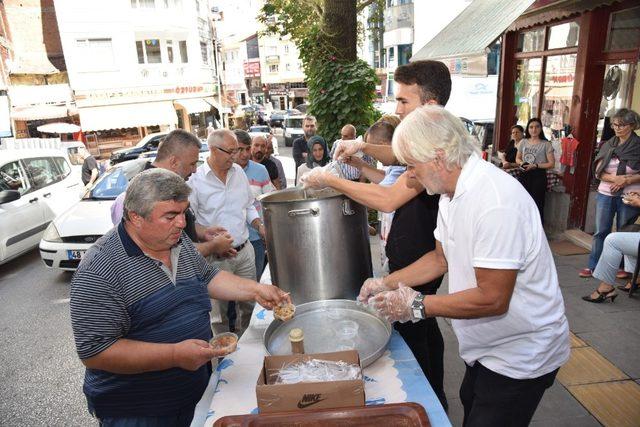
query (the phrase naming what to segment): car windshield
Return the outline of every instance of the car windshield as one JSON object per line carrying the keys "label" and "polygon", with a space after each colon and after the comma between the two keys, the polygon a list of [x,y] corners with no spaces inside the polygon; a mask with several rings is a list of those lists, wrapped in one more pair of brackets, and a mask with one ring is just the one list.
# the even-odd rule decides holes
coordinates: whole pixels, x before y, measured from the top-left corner
{"label": "car windshield", "polygon": [[290,118],[286,119],[286,127],[295,128],[302,128],[303,126],[303,119],[301,118]]}
{"label": "car windshield", "polygon": [[90,193],[86,198],[105,200],[114,199],[126,189],[130,180],[136,175],[143,170],[146,163],[145,161],[133,161],[129,162],[125,162],[105,173],[98,181]]}
{"label": "car windshield", "polygon": [[269,127],[265,126],[252,126],[249,130],[249,132],[262,132],[267,133],[270,131]]}

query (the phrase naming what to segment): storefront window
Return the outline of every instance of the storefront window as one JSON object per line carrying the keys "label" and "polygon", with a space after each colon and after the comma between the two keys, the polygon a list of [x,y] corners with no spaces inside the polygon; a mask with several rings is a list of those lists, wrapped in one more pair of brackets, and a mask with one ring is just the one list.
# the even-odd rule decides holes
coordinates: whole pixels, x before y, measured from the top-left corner
{"label": "storefront window", "polygon": [[575,74],[576,54],[547,56],[544,86],[544,94],[541,114],[540,118],[542,122],[544,132],[549,140],[556,140],[568,134],[570,125],[569,120]]}
{"label": "storefront window", "polygon": [[640,6],[612,13],[610,27],[606,47],[606,51],[612,51],[634,49],[640,44]]}
{"label": "storefront window", "polygon": [[637,73],[638,64],[631,64],[622,63],[607,65],[604,78],[601,102],[599,112],[599,119],[597,129],[597,141],[603,142],[615,135],[610,126],[612,117],[617,109],[631,107],[631,95],[633,92],[633,76]]}
{"label": "storefront window", "polygon": [[516,112],[517,124],[525,126],[528,120],[532,117],[538,117],[538,102],[540,87],[542,60],[541,58],[533,58],[529,59],[524,59],[516,61],[516,77],[514,99],[516,107]]}
{"label": "storefront window", "polygon": [[549,38],[548,49],[553,49],[571,47],[577,47],[579,31],[579,26],[577,22],[569,22],[563,24],[557,25],[549,28]]}
{"label": "storefront window", "polygon": [[525,52],[542,51],[544,48],[544,27],[525,32],[519,34],[517,52]]}

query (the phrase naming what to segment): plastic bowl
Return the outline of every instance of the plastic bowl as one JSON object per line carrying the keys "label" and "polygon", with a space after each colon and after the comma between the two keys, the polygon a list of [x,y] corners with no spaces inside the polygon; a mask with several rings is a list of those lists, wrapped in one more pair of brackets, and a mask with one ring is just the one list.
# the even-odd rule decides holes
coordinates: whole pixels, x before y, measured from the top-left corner
{"label": "plastic bowl", "polygon": [[235,333],[229,332],[224,332],[217,335],[209,342],[213,349],[218,350],[223,350],[224,354],[219,356],[221,357],[232,353],[236,350],[238,341],[238,337]]}
{"label": "plastic bowl", "polygon": [[283,321],[287,321],[292,319],[295,313],[296,307],[292,304],[284,304],[278,306],[273,309],[274,318]]}

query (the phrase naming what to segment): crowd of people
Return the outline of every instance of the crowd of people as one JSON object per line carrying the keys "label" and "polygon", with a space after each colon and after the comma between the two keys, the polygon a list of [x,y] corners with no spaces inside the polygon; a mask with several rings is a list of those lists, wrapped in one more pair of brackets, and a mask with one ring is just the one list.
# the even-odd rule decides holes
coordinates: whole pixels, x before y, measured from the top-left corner
{"label": "crowd of people", "polygon": [[[451,318],[466,371],[460,390],[465,425],[528,425],[546,389],[552,385],[559,369],[569,359],[569,330],[553,258],[542,225],[547,169],[553,168],[556,159],[538,118],[532,118],[525,128],[513,126],[502,169],[522,168],[520,181],[481,159],[477,143],[459,120],[445,109],[452,86],[448,68],[439,61],[416,61],[395,69],[397,115],[384,116],[358,138],[354,124],[346,124],[331,149],[317,131],[316,118],[307,115],[303,122],[304,135],[293,142],[297,185],[318,189],[329,187],[382,214],[381,236],[388,275],[366,279],[357,298],[388,318],[407,343],[446,411],[448,404],[444,389],[444,342],[436,317]],[[266,264],[265,233],[258,196],[288,187],[281,163],[273,155],[273,137],[251,136],[246,131],[219,129],[208,134],[209,158],[198,167],[199,140],[181,129],[171,132],[160,146],[157,156],[116,201],[111,209],[114,228],[90,248],[73,278],[71,290],[71,318],[78,353],[86,368],[84,389],[90,411],[105,425],[188,425],[211,374],[211,361],[221,354],[207,344],[213,334],[231,330],[240,335],[247,329],[256,302],[268,309],[291,299],[275,286],[258,283]],[[613,117],[616,137],[602,147],[594,168],[609,193],[603,196],[601,239],[592,275],[603,281],[588,301],[614,300],[615,273],[624,255],[624,269],[633,272],[639,240],[638,233],[615,233],[607,236],[615,213],[626,212],[619,225],[634,221],[640,209],[640,195],[626,195],[624,206],[616,200],[640,185],[640,151],[635,131],[640,125],[637,114],[626,110]],[[445,272],[448,276],[448,294],[438,293]],[[324,167],[334,160],[338,172]]]}

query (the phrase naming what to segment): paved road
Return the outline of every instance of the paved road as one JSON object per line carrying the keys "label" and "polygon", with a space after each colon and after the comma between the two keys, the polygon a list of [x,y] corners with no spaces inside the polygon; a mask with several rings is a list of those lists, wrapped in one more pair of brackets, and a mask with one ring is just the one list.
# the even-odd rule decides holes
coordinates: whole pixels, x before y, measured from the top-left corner
{"label": "paved road", "polygon": [[69,290],[70,274],[47,269],[42,262],[38,252],[35,250],[0,267],[0,327],[2,340],[0,350],[0,425],[21,426],[50,425],[83,426],[96,424],[87,413],[85,399],[82,392],[83,368],[76,355],[69,319]]}
{"label": "paved road", "polygon": [[[0,329],[2,340],[0,349],[0,425],[23,426],[46,425],[83,426],[96,424],[88,414],[82,388],[84,369],[75,352],[69,316],[69,285],[72,274],[45,268],[36,249],[0,267]],[[290,148],[285,147],[283,141],[278,152],[290,185],[292,185],[295,172]]]}

